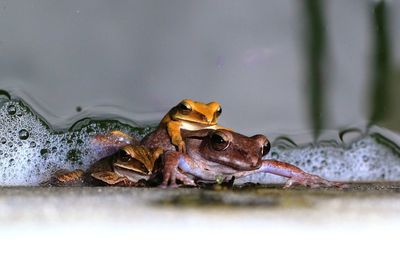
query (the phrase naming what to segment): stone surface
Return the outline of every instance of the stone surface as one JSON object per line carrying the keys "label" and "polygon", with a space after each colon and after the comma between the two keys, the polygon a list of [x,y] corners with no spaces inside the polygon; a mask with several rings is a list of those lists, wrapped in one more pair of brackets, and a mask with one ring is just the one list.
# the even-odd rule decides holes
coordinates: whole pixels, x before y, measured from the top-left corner
{"label": "stone surface", "polygon": [[186,216],[213,217],[237,217],[255,216],[260,219],[283,218],[294,218],[307,222],[310,218],[331,219],[350,217],[356,215],[364,217],[383,215],[388,216],[400,214],[400,183],[373,183],[369,184],[352,184],[348,189],[311,189],[299,187],[288,190],[283,190],[278,186],[248,186],[230,189],[217,187],[209,189],[188,188],[172,189],[165,190],[154,188],[94,187],[65,188],[24,187],[0,188],[0,224],[36,222],[40,223],[78,221],[125,222],[134,219],[136,223],[152,218],[162,218],[167,215],[170,219],[169,223],[175,223],[174,218],[181,218]]}
{"label": "stone surface", "polygon": [[345,190],[329,189],[305,189],[300,187],[289,190],[283,190],[276,186],[262,187],[195,189],[120,188],[116,187],[98,188],[44,188],[36,187],[14,188],[0,188],[0,240],[1,262],[8,266],[55,266],[72,266],[78,262],[84,266],[141,266],[145,265],[164,266],[205,266],[211,262],[218,266],[300,266],[304,265],[311,266],[340,266],[344,263],[353,266],[396,266],[394,258],[398,251],[400,216],[400,184],[396,183],[380,184],[356,184]]}

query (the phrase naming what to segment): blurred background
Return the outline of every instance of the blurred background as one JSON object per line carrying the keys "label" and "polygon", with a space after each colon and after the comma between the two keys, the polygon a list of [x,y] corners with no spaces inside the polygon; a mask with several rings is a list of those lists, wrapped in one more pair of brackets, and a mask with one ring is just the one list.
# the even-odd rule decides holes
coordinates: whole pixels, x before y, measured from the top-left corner
{"label": "blurred background", "polygon": [[130,1],[89,0],[43,1],[18,0],[12,1],[0,0],[0,87],[25,100],[55,128],[66,128],[82,117],[107,115],[124,118],[142,125],[155,124],[174,105],[184,98],[190,98],[206,102],[215,100],[221,102],[223,109],[221,124],[247,134],[306,134],[309,140],[317,139],[324,130],[338,130],[375,124],[396,132],[400,131],[399,107],[400,93],[400,1],[339,0],[335,1],[296,0],[190,1],[179,0],[165,1],[140,0]]}

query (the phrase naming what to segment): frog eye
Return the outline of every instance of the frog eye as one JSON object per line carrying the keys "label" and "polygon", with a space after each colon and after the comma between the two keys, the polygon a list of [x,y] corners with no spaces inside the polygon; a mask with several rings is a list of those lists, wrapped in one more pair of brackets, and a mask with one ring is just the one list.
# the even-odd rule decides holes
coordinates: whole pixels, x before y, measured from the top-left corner
{"label": "frog eye", "polygon": [[120,150],[118,154],[118,158],[122,161],[126,161],[125,162],[130,160],[131,158],[129,154],[124,150]]}
{"label": "frog eye", "polygon": [[220,151],[224,150],[228,147],[230,143],[227,137],[221,133],[217,132],[215,132],[211,134],[210,139],[211,145],[215,150]]}
{"label": "frog eye", "polygon": [[267,141],[263,146],[261,149],[261,153],[263,157],[264,156],[268,154],[271,148],[271,145],[269,141]]}
{"label": "frog eye", "polygon": [[181,102],[178,106],[178,108],[181,112],[186,113],[190,112],[192,109],[192,108],[189,104],[185,102]]}
{"label": "frog eye", "polygon": [[222,108],[219,106],[215,113],[217,117],[220,116],[222,112]]}

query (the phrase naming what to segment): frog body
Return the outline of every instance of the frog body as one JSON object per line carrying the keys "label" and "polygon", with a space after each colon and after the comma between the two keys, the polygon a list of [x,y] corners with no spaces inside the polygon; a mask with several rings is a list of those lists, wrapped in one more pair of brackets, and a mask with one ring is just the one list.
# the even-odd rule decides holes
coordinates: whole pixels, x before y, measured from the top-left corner
{"label": "frog body", "polygon": [[185,99],[175,106],[164,116],[159,125],[158,128],[165,128],[167,131],[173,145],[176,146],[178,151],[185,152],[185,148],[184,139],[181,135],[181,130],[191,130],[193,131],[203,129],[220,129],[224,127],[217,125],[217,121],[222,111],[221,105],[217,102],[203,103],[189,99]]}
{"label": "frog body", "polygon": [[[182,130],[182,135],[185,139],[186,149],[186,153],[167,149],[163,156],[164,159],[162,169],[163,178],[162,187],[176,187],[178,182],[188,186],[200,183],[214,183],[227,182],[234,178],[239,178],[247,175],[259,173],[270,173],[282,176],[288,179],[284,187],[289,187],[295,184],[313,187],[324,186],[342,186],[340,183],[332,182],[326,180],[316,175],[310,174],[291,164],[274,160],[262,159],[270,151],[270,141],[263,135],[255,135],[250,137],[231,131],[223,129],[214,130],[212,129],[205,129],[196,131],[188,131]],[[161,133],[154,133],[155,136],[164,135]]]}

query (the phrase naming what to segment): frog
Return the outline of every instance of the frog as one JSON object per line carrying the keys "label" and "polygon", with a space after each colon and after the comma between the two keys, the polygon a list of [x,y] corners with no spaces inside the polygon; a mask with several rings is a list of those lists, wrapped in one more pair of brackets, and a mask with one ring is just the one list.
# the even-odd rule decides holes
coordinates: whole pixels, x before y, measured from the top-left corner
{"label": "frog", "polygon": [[[65,170],[59,170],[55,172],[49,181],[43,184],[44,185],[72,186],[91,185],[105,185],[128,186],[136,186],[145,185],[145,181],[152,175],[152,171],[156,169],[159,162],[158,160],[163,151],[161,147],[153,148],[149,148],[136,144],[135,140],[129,137],[126,142],[120,142],[121,138],[118,132],[112,132],[109,134],[115,134],[120,139],[115,139],[115,147],[118,147],[117,151],[111,155],[105,157],[91,165],[91,166],[86,172],[80,169],[71,171]],[[124,138],[128,138],[127,134]]]}
{"label": "frog", "polygon": [[186,153],[174,150],[166,140],[166,135],[165,131],[157,130],[142,140],[141,144],[151,148],[158,147],[162,147],[164,150],[162,171],[163,179],[161,187],[178,187],[177,181],[190,186],[195,185],[200,182],[205,183],[218,183],[227,182],[232,179],[239,179],[245,176],[258,173],[269,173],[282,176],[288,179],[283,188],[289,188],[296,184],[314,188],[321,186],[332,187],[330,186],[342,187],[343,184],[326,180],[319,176],[308,173],[291,164],[271,159],[263,159],[269,152],[271,148],[271,143],[265,135],[258,134],[249,137],[233,131],[225,129],[203,129],[195,131],[180,130],[185,139]]}
{"label": "frog", "polygon": [[222,112],[221,104],[215,101],[207,103],[205,103],[188,99],[184,99],[171,109],[166,114],[159,123],[158,128],[166,128],[172,143],[172,144],[176,146],[178,151],[185,152],[186,147],[183,139],[181,135],[181,129],[189,130],[210,129],[224,129],[226,128],[217,124],[218,119]]}
{"label": "frog", "polygon": [[[202,129],[193,131],[189,130],[181,129],[181,135],[185,143],[185,152],[177,150],[169,137],[169,134],[166,128],[158,128],[141,140],[140,145],[149,150],[160,149],[164,151],[162,155],[162,163],[157,170],[152,172],[163,175],[160,186],[163,188],[185,186],[197,186],[201,183],[210,184],[229,182],[233,179],[237,179],[251,174],[262,173],[269,173],[282,176],[288,179],[283,188],[289,188],[296,184],[307,186],[312,188],[321,186],[332,187],[330,186],[341,187],[342,183],[332,182],[324,179],[320,176],[308,173],[291,164],[271,159],[262,159],[270,152],[271,144],[266,136],[259,134],[251,136],[246,136],[231,130],[223,129]],[[124,136],[127,138],[124,142],[133,142],[134,140],[128,136]],[[125,138],[121,136],[118,136],[119,141]]]}

